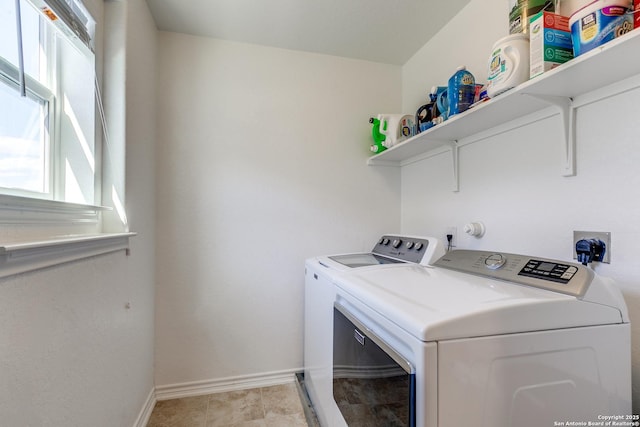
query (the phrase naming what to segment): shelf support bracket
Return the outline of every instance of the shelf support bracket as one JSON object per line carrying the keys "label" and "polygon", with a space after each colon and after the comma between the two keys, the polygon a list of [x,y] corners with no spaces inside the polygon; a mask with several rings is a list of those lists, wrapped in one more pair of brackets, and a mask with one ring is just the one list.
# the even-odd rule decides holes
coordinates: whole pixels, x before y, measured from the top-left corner
{"label": "shelf support bracket", "polygon": [[564,136],[564,154],[562,175],[568,177],[576,175],[576,159],[575,114],[575,109],[572,98],[566,97],[546,95],[526,94],[527,95],[545,102],[557,107],[563,124]]}
{"label": "shelf support bracket", "polygon": [[452,179],[453,185],[452,192],[459,192],[459,146],[456,140],[449,142],[449,147],[451,156],[452,166],[452,172],[453,174]]}

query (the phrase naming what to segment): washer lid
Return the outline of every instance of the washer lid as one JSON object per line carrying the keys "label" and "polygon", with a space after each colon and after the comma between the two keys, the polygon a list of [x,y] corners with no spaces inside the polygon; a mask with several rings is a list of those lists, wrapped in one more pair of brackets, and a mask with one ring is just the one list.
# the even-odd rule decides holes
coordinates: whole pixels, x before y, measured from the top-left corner
{"label": "washer lid", "polygon": [[354,268],[359,268],[363,267],[402,263],[403,261],[371,253],[361,253],[359,254],[349,254],[328,256],[328,258],[347,267]]}
{"label": "washer lid", "polygon": [[[622,299],[588,300],[539,288],[437,268],[427,268],[417,265],[404,265],[396,268],[361,271],[337,280],[338,293],[347,299],[354,297],[375,311],[422,341],[430,341],[535,331],[627,322],[626,308]],[[619,293],[616,288],[595,276],[589,287],[595,296]],[[610,302],[617,301],[622,307]]]}
{"label": "washer lid", "polygon": [[367,269],[392,266],[403,263],[414,263],[424,265],[430,265],[445,254],[444,246],[438,238],[426,237],[391,235],[383,235],[374,246],[371,252],[328,255],[315,258],[317,262],[329,269],[341,271],[351,271],[355,269]]}

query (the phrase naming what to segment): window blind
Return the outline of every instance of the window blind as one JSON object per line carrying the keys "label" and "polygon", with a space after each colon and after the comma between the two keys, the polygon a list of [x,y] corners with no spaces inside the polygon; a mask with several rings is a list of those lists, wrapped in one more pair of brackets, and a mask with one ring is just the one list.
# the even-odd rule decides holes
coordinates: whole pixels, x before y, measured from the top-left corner
{"label": "window blind", "polygon": [[69,36],[74,37],[93,52],[94,50],[93,39],[95,28],[95,22],[86,9],[80,0],[28,0],[39,10],[61,31]]}

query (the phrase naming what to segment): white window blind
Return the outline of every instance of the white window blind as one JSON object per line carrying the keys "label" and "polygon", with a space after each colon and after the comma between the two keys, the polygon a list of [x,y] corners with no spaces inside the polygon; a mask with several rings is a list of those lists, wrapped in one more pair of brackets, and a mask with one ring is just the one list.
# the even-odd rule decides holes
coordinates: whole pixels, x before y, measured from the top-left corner
{"label": "white window blind", "polygon": [[77,37],[78,40],[92,51],[94,50],[93,39],[95,31],[95,22],[80,0],[27,0],[31,3],[47,17],[59,30],[72,37]]}

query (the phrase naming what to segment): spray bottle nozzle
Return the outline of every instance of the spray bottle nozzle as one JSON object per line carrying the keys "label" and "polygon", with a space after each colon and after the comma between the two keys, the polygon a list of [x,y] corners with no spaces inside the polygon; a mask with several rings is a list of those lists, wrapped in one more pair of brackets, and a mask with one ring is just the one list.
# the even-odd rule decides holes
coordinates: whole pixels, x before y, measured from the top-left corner
{"label": "spray bottle nozzle", "polygon": [[579,262],[586,266],[593,261],[597,261],[601,262],[603,260],[606,249],[606,245],[602,240],[593,238],[594,239],[585,239],[579,240],[576,244],[576,248],[577,258]]}

